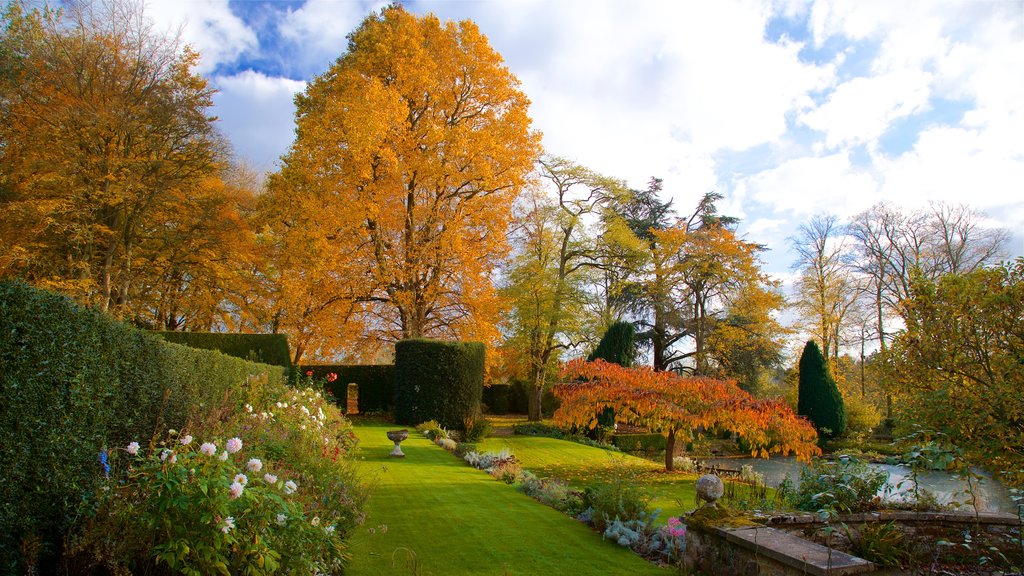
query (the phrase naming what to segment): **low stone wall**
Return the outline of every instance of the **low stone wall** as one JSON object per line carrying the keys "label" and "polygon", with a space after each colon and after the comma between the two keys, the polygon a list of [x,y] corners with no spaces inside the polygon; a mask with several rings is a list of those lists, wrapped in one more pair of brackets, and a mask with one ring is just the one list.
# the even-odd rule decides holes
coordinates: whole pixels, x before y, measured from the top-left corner
{"label": "low stone wall", "polygon": [[874,565],[862,559],[820,545],[785,531],[763,526],[748,526],[733,528],[691,526],[687,528],[686,541],[685,564],[690,573],[719,576],[846,576],[874,571]]}
{"label": "low stone wall", "polygon": [[826,522],[814,514],[783,515],[770,518],[764,526],[721,527],[692,524],[687,528],[685,562],[691,573],[720,576],[792,576],[805,575],[838,576],[875,572],[874,564],[851,554],[852,544],[860,539],[865,526],[890,523],[902,532],[914,565],[926,565],[936,560],[965,565],[978,564],[984,555],[994,567],[1008,562],[1018,566],[1023,560],[1021,550],[1021,522],[1016,515],[991,513],[882,511],[871,513],[842,515]]}
{"label": "low stone wall", "polygon": [[[1021,552],[1021,521],[1016,515],[997,513],[941,512],[880,511],[868,513],[840,515],[826,523],[819,516],[812,514],[799,514],[776,516],[767,521],[766,525],[818,542],[828,541],[833,547],[847,551],[851,549],[852,543],[860,539],[865,525],[877,525],[881,523],[890,523],[904,534],[912,558],[920,562],[929,562],[938,555],[953,561],[975,561],[981,556],[996,556],[990,547],[994,547],[1006,558],[1018,564],[1023,560]],[[943,540],[950,545],[939,545]]]}

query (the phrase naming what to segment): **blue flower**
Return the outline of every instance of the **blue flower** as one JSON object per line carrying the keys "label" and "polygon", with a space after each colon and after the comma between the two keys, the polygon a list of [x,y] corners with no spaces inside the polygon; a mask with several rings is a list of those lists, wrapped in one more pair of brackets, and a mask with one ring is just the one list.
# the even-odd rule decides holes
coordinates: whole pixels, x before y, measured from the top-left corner
{"label": "blue flower", "polygon": [[109,478],[110,467],[108,463],[108,455],[106,449],[102,449],[99,453],[99,460],[102,466],[104,471],[105,477]]}

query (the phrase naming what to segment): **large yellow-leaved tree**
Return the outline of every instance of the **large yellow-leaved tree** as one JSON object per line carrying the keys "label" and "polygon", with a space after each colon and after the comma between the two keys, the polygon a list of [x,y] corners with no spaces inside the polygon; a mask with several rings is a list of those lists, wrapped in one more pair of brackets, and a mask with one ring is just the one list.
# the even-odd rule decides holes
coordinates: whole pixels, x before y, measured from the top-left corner
{"label": "large yellow-leaved tree", "polygon": [[321,253],[320,268],[340,266],[348,271],[343,300],[358,304],[350,320],[358,319],[372,342],[424,336],[471,338],[493,343],[501,304],[492,283],[492,271],[507,251],[506,236],[513,201],[523,187],[539,151],[539,134],[530,131],[528,100],[498,54],[473,22],[441,22],[435,15],[417,16],[394,4],[370,16],[349,36],[348,51],[297,98],[297,138],[283,159],[281,170],[270,178],[269,192],[295,208],[274,218],[269,228],[282,237],[296,233],[329,250]]}

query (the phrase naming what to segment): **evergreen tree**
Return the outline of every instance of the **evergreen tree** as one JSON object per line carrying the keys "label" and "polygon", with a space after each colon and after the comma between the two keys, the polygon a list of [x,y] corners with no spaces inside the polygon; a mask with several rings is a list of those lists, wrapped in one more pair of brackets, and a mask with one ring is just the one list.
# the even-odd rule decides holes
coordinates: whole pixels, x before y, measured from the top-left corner
{"label": "evergreen tree", "polygon": [[635,334],[634,326],[629,322],[621,320],[611,324],[596,348],[588,357],[588,361],[599,359],[625,367],[632,367],[635,356],[634,338]]}
{"label": "evergreen tree", "polygon": [[830,372],[820,349],[814,341],[810,340],[806,345],[799,361],[798,414],[809,418],[822,437],[829,438],[838,437],[846,431],[846,414],[842,397]]}
{"label": "evergreen tree", "polygon": [[[588,356],[587,361],[599,359],[625,367],[632,367],[635,356],[635,348],[634,341],[635,331],[634,326],[629,322],[620,320],[611,324],[603,336],[595,350]],[[615,428],[615,413],[613,409],[607,408],[598,415],[598,423],[601,428]]]}

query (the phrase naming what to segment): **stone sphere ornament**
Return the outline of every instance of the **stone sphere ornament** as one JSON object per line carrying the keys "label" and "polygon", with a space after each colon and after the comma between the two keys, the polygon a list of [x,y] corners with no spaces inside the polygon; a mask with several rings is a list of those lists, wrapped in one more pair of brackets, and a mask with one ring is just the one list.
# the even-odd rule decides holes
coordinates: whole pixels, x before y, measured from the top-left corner
{"label": "stone sphere ornament", "polygon": [[714,475],[709,474],[700,477],[696,482],[696,494],[699,499],[707,503],[708,506],[714,505],[716,501],[722,497],[724,493],[724,485],[721,479]]}
{"label": "stone sphere ornament", "polygon": [[390,452],[390,456],[395,457],[405,457],[405,455],[400,448],[400,443],[409,437],[407,430],[403,429],[401,430],[393,430],[386,433],[387,437],[394,443],[394,449]]}

